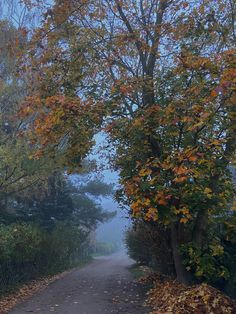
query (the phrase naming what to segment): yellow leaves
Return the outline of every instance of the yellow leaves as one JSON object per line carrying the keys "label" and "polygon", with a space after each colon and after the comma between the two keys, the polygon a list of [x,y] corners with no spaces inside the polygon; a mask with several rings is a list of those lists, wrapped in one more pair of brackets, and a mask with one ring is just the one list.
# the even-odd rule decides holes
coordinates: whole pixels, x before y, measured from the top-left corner
{"label": "yellow leaves", "polygon": [[149,206],[151,202],[150,203],[150,199],[146,198],[142,201],[142,205],[145,206]]}
{"label": "yellow leaves", "polygon": [[113,85],[111,88],[111,93],[114,94],[115,94],[117,90],[116,85]]}
{"label": "yellow leaves", "polygon": [[181,210],[182,214],[187,215],[185,214],[189,214],[189,209],[186,207],[185,207],[181,208]]}
{"label": "yellow leaves", "polygon": [[180,221],[179,219],[180,223],[186,224],[192,217],[189,211],[189,210],[190,209],[185,206],[184,206],[179,209],[176,209],[174,206],[172,209],[174,213],[174,214],[179,215],[181,216]]}
{"label": "yellow leaves", "polygon": [[212,191],[210,188],[205,188],[204,191],[205,194],[209,194],[213,192]]}
{"label": "yellow leaves", "polygon": [[152,207],[150,208],[149,208],[145,216],[146,221],[147,220],[151,220],[156,221],[158,220],[158,212],[156,208]]}
{"label": "yellow leaves", "polygon": [[167,162],[163,162],[161,165],[161,167],[165,170],[167,170],[171,169],[171,165]]}
{"label": "yellow leaves", "polygon": [[207,198],[211,199],[213,197],[213,193],[211,189],[209,188],[205,188],[204,190],[204,194],[208,197]]}
{"label": "yellow leaves", "polygon": [[150,175],[152,172],[152,170],[147,168],[143,168],[145,169],[141,169],[139,173],[140,176],[143,177]]}
{"label": "yellow leaves", "polygon": [[224,254],[224,247],[220,245],[210,245],[210,248],[212,252],[212,256],[220,256]]}
{"label": "yellow leaves", "polygon": [[158,212],[156,207],[151,206],[151,202],[150,199],[146,198],[142,200],[140,199],[139,199],[131,204],[131,207],[133,216],[137,218],[143,216],[145,220],[150,220],[157,221],[158,219]]}
{"label": "yellow leaves", "polygon": [[141,205],[139,200],[135,202],[134,201],[131,205],[131,209],[133,210],[133,213],[139,212],[140,210],[140,206],[141,208],[140,204]]}
{"label": "yellow leaves", "polygon": [[193,131],[197,129],[197,128],[201,128],[204,124],[205,122],[201,120],[200,121],[190,126],[187,130],[189,131]]}
{"label": "yellow leaves", "polygon": [[201,120],[205,120],[209,118],[210,114],[209,112],[205,112],[201,114]]}
{"label": "yellow leaves", "polygon": [[174,113],[175,112],[175,108],[172,106],[170,105],[166,108],[165,113],[166,115],[170,115]]}
{"label": "yellow leaves", "polygon": [[216,146],[221,146],[222,145],[222,141],[215,139],[211,141],[210,140],[210,144]]}
{"label": "yellow leaves", "polygon": [[145,200],[138,199],[134,202],[131,205],[131,209],[132,207],[133,211],[140,211],[142,208],[150,206],[150,202],[151,203],[149,199],[147,198],[143,199]]}
{"label": "yellow leaves", "polygon": [[[204,283],[196,285],[188,286],[181,284],[177,281],[168,279],[162,280],[157,276],[156,280],[152,280],[154,288],[148,293],[148,297],[147,304],[153,308],[158,309],[152,312],[156,314],[167,313],[181,314],[186,313],[193,313],[198,314],[203,313],[207,313],[211,314],[218,313],[230,314],[235,313],[235,302],[224,294],[211,286]],[[197,275],[200,277],[204,274],[200,270]]]}
{"label": "yellow leaves", "polygon": [[202,112],[203,108],[201,105],[196,105],[198,104],[194,105],[192,108],[192,111],[198,113]]}
{"label": "yellow leaves", "polygon": [[196,278],[197,277],[201,277],[203,275],[203,271],[201,270],[197,270],[195,273]]}
{"label": "yellow leaves", "polygon": [[193,118],[188,116],[186,116],[182,118],[182,122],[186,123],[194,121],[193,120]]}
{"label": "yellow leaves", "polygon": [[150,186],[151,185],[152,185],[156,184],[158,180],[157,181],[157,177],[155,177],[153,178],[149,181]]}
{"label": "yellow leaves", "polygon": [[234,198],[231,209],[234,211],[236,211],[236,198]]}
{"label": "yellow leaves", "polygon": [[138,127],[142,126],[143,122],[139,119],[135,119],[133,123],[134,126]]}

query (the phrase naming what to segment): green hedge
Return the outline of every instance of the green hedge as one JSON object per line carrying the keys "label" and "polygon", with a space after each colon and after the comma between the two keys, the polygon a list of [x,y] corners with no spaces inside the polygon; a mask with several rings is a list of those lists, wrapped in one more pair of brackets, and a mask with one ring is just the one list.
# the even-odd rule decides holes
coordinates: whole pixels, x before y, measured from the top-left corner
{"label": "green hedge", "polygon": [[93,255],[109,255],[118,251],[118,247],[115,243],[107,242],[97,242],[93,245],[92,250]]}
{"label": "green hedge", "polygon": [[2,292],[12,286],[40,276],[56,273],[84,261],[88,258],[89,250],[85,234],[77,227],[64,223],[57,224],[55,228],[51,231],[46,231],[35,225],[34,224],[13,224],[8,226],[0,225],[0,290]]}

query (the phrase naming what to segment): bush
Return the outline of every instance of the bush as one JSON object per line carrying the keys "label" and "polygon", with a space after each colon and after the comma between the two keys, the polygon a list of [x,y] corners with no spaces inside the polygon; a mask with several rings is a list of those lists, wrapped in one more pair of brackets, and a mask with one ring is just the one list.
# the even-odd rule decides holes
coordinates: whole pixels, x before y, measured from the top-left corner
{"label": "bush", "polygon": [[51,231],[46,231],[35,225],[23,223],[24,224],[14,224],[7,226],[0,225],[0,290],[2,291],[11,286],[42,275],[52,274],[73,266],[79,262],[88,258],[89,251],[86,240],[86,235],[77,227],[64,223],[57,224],[55,228]]}
{"label": "bush", "polygon": [[169,238],[169,231],[168,229],[157,224],[154,225],[150,223],[140,222],[127,231],[125,240],[129,255],[133,259],[139,263],[151,266],[164,274],[173,275],[174,271],[172,256],[170,249]]}
{"label": "bush", "polygon": [[92,252],[93,250],[93,254],[98,255],[108,255],[116,252],[118,249],[117,245],[115,243],[101,242],[96,242],[93,247]]}

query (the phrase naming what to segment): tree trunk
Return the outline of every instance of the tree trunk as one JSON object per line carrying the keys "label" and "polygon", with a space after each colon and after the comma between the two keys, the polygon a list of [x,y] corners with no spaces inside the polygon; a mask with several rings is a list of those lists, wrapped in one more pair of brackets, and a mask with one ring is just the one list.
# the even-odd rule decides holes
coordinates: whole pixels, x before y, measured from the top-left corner
{"label": "tree trunk", "polygon": [[143,97],[143,103],[144,107],[148,107],[154,105],[155,103],[155,94],[154,89],[155,91],[153,80],[153,76],[147,76],[145,80],[145,82],[143,82],[144,86],[143,87],[143,93],[142,91]]}
{"label": "tree trunk", "polygon": [[188,273],[183,264],[183,259],[180,252],[180,241],[179,236],[178,227],[177,223],[172,223],[171,228],[171,241],[172,251],[174,263],[177,279],[180,282],[186,284],[190,284],[192,280],[192,277],[190,273]]}
{"label": "tree trunk", "polygon": [[[197,215],[193,231],[192,241],[196,246],[197,247],[201,249],[203,247],[204,241],[206,241],[207,232],[208,226],[208,207],[209,207],[206,203],[199,211]],[[218,182],[220,175],[220,173],[215,173],[211,178],[209,185],[209,186],[215,195],[219,192],[218,189]]]}
{"label": "tree trunk", "polygon": [[203,244],[206,234],[208,223],[208,208],[201,209],[198,213],[193,231],[193,235],[192,239],[194,244],[199,248],[202,248]]}

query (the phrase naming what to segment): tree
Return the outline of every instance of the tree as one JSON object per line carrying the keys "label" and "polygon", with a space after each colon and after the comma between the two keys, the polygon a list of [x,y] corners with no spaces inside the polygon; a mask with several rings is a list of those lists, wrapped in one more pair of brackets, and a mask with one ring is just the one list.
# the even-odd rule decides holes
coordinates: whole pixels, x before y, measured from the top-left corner
{"label": "tree", "polygon": [[71,187],[72,195],[71,195],[74,208],[73,220],[77,223],[85,228],[85,229],[93,231],[95,230],[99,223],[103,223],[115,217],[116,213],[108,210],[110,209],[103,209],[100,204],[98,197],[107,197],[112,195],[113,191],[110,185],[98,180],[93,180],[88,182],[77,187],[73,186]]}
{"label": "tree", "polygon": [[47,177],[47,184],[38,183],[33,187],[31,188],[30,192],[17,195],[12,199],[13,203],[12,208],[13,218],[17,221],[32,222],[36,223],[41,227],[49,230],[53,229],[58,222],[66,221],[71,219],[74,209],[72,199],[70,193],[70,189],[67,182],[64,177],[60,172],[56,172]]}
{"label": "tree", "polygon": [[59,152],[65,150],[66,162],[71,166],[78,164],[91,148],[93,134],[103,125],[116,149],[115,165],[120,170],[124,202],[131,206],[133,218],[148,220],[170,226],[172,251],[177,277],[180,281],[188,282],[188,274],[183,264],[180,247],[190,242],[199,248],[203,246],[209,225],[213,217],[226,209],[232,197],[232,186],[228,166],[233,161],[235,154],[235,52],[233,43],[235,39],[235,8],[232,1],[173,1],[169,0],[139,1],[57,1],[44,15],[44,23],[35,32],[27,54],[31,61],[27,63],[24,69],[30,72],[38,84],[24,104],[22,115],[27,117],[38,112],[33,124],[32,132],[41,148],[35,155],[51,150]]}
{"label": "tree", "polygon": [[19,108],[19,103],[26,94],[24,87],[24,77],[19,78],[16,74],[17,53],[22,45],[25,41],[25,37],[18,34],[16,29],[12,24],[5,20],[1,20],[0,23],[1,36],[0,41],[0,107],[0,152],[1,156],[0,165],[0,195],[1,211],[5,210],[8,205],[8,199],[11,194],[19,192],[25,189],[38,180],[41,176],[34,173],[37,166],[37,171],[42,167],[43,161],[37,162],[29,159],[30,149],[27,140],[17,137],[17,133],[21,125],[20,120],[15,118],[14,116]]}
{"label": "tree", "polygon": [[51,230],[59,223],[64,221],[69,222],[73,225],[81,228],[87,232],[94,231],[99,223],[103,223],[114,217],[116,213],[107,211],[102,208],[98,200],[98,197],[106,197],[112,193],[110,186],[100,181],[89,181],[85,184],[78,186],[73,183],[60,172],[55,172],[48,177],[47,184],[38,183],[28,191],[19,195],[14,195],[11,199],[11,220],[14,221],[33,222],[41,227],[45,229]]}
{"label": "tree", "polygon": [[18,112],[20,103],[26,96],[27,92],[26,85],[26,75],[19,75],[17,66],[19,54],[22,48],[27,42],[26,33],[17,29],[13,24],[6,20],[1,20],[0,23],[0,109],[0,153],[1,157],[0,162],[0,203],[1,207],[0,216],[0,221],[6,223],[15,219],[11,214],[15,209],[20,199],[27,196],[29,203],[29,196],[34,196],[35,189],[40,187],[41,189],[47,186],[48,177],[56,171],[59,167],[60,157],[56,159],[46,157],[39,159],[32,158],[34,148],[28,138],[22,137],[22,132],[28,128],[28,122],[20,119],[16,114]]}

